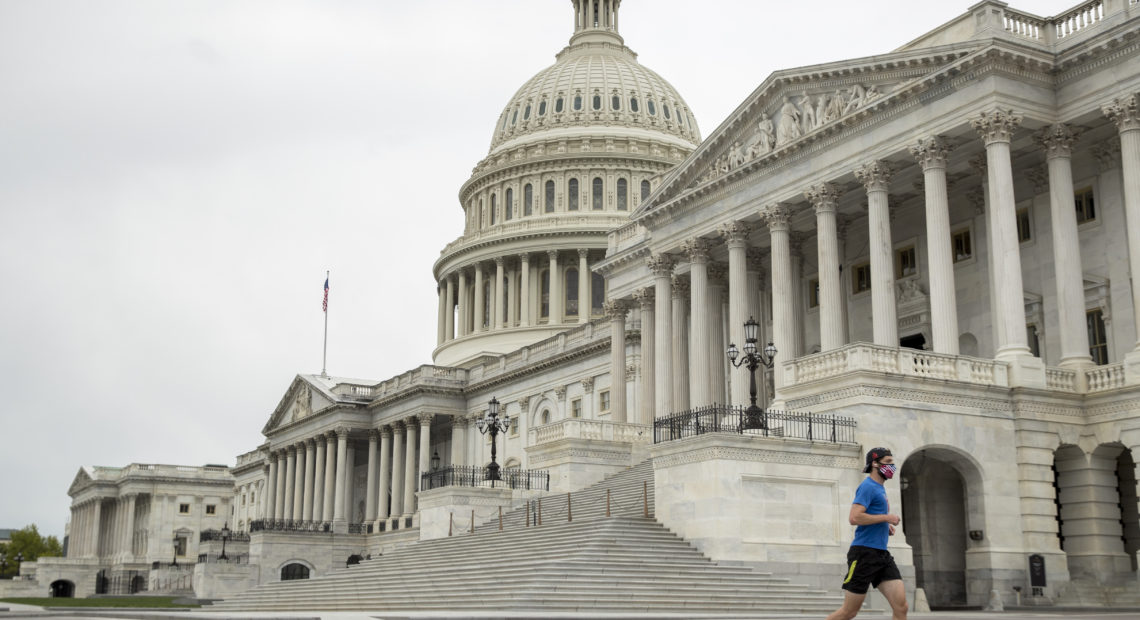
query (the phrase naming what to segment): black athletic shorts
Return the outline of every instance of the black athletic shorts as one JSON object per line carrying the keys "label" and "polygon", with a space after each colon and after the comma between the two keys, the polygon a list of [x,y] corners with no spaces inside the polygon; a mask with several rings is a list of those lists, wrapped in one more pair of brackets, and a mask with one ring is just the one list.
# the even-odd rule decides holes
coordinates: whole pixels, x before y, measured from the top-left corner
{"label": "black athletic shorts", "polygon": [[841,588],[855,594],[866,594],[870,586],[878,587],[880,582],[901,579],[901,575],[889,551],[862,546],[852,546],[847,555],[847,571]]}

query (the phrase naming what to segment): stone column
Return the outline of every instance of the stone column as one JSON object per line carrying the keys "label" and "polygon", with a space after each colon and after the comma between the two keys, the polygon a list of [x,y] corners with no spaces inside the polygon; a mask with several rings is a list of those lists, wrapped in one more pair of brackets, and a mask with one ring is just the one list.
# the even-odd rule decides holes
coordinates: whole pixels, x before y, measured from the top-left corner
{"label": "stone column", "polygon": [[313,503],[315,484],[314,478],[315,472],[315,443],[311,438],[304,441],[304,445],[306,454],[305,459],[302,516],[303,520],[310,521],[313,519]]}
{"label": "stone column", "polygon": [[1036,136],[1038,143],[1046,152],[1049,175],[1049,183],[1055,278],[1057,290],[1057,303],[1061,348],[1060,367],[1084,367],[1093,365],[1089,349],[1084,300],[1084,285],[1074,200],[1071,161],[1071,146],[1076,136],[1068,125],[1056,124],[1040,130]]}
{"label": "stone column", "polygon": [[445,311],[447,307],[446,283],[441,281],[438,287],[439,302],[437,322],[437,346],[443,344],[446,332]]}
{"label": "stone column", "polygon": [[344,513],[346,522],[351,523],[356,523],[355,498],[355,443],[350,436],[347,443],[346,462],[346,467],[344,471],[344,477],[345,499],[344,501],[345,509]]}
{"label": "stone column", "polygon": [[518,322],[517,310],[518,306],[518,288],[517,269],[512,268],[507,270],[507,299],[506,326],[511,327],[515,326]]}
{"label": "stone column", "polygon": [[312,520],[319,522],[326,520],[324,511],[325,481],[326,455],[326,439],[323,435],[319,435],[314,439],[315,447],[314,461],[315,460]]}
{"label": "stone column", "polygon": [[331,522],[334,518],[335,512],[334,508],[335,498],[337,451],[335,433],[329,433],[324,438],[326,445],[325,465],[323,491],[322,522]]}
{"label": "stone column", "polygon": [[823,183],[812,187],[804,193],[815,209],[817,228],[817,244],[819,291],[818,296],[820,328],[820,343],[821,351],[827,351],[842,347],[846,344],[843,338],[842,306],[844,299],[840,271],[840,260],[838,243],[837,214],[838,199],[841,193],[839,187],[832,183]]}
{"label": "stone column", "polygon": [[406,447],[404,472],[405,476],[403,487],[404,491],[403,514],[410,516],[415,512],[415,493],[418,486],[416,482],[416,446],[417,428],[414,418],[409,418],[406,427],[407,443]]}
{"label": "stone column", "polygon": [[299,519],[300,515],[295,515],[294,509],[296,493],[296,445],[291,445],[286,448],[286,473],[284,495],[285,504],[284,509],[284,519],[287,520]]}
{"label": "stone column", "polygon": [[578,249],[579,258],[578,277],[578,324],[589,323],[592,307],[591,278],[588,262],[588,249]]}
{"label": "stone column", "polygon": [[531,311],[530,306],[531,294],[529,254],[523,253],[519,255],[520,265],[520,279],[519,304],[520,308],[519,313],[519,323],[520,327],[528,327],[531,323]]}
{"label": "stone column", "polygon": [[305,472],[305,448],[303,442],[298,442],[295,446],[297,455],[295,464],[296,470],[294,477],[293,508],[293,519],[298,520],[303,520],[303,514],[304,484]]}
{"label": "stone column", "polygon": [[126,514],[126,537],[124,553],[129,562],[134,561],[135,552],[134,547],[135,513],[137,495],[132,494],[127,496]]}
{"label": "stone column", "polygon": [[1130,559],[1125,555],[1122,541],[1121,512],[1116,474],[1117,458],[1123,448],[1101,444],[1091,455],[1085,455],[1076,448],[1059,452],[1055,464],[1057,471],[1058,500],[1065,539],[1064,545],[1072,578],[1103,582],[1109,582],[1119,575],[1131,571]]}
{"label": "stone column", "polygon": [[456,315],[455,333],[457,338],[465,336],[467,332],[469,305],[467,302],[467,278],[465,270],[460,270],[458,274],[458,307]]}
{"label": "stone column", "polygon": [[[739,343],[739,347],[743,350],[744,342],[743,326],[749,318],[747,258],[748,246],[748,237],[752,229],[742,222],[731,222],[720,227],[719,232],[724,239],[728,250],[728,288],[729,306],[727,331],[729,343]],[[728,404],[737,406],[749,404],[749,385],[747,381],[732,380]]]}
{"label": "stone column", "polygon": [[671,362],[672,392],[675,411],[685,410],[691,408],[689,385],[689,363],[688,312],[690,307],[689,290],[689,280],[681,276],[674,275],[671,280],[671,292],[672,306],[671,311],[673,356]]}
{"label": "stone column", "polygon": [[276,491],[275,496],[274,519],[279,520],[285,520],[285,506],[292,503],[287,501],[287,494],[288,462],[286,449],[282,449],[277,451],[278,459],[278,469],[275,483]]}
{"label": "stone column", "polygon": [[1001,359],[1031,356],[1027,343],[1021,263],[1016,221],[1016,209],[1010,152],[1010,142],[1012,134],[1023,119],[1009,111],[996,110],[985,113],[971,123],[985,142],[989,199],[988,222],[994,253],[991,259],[994,265],[990,291],[997,304],[995,320],[1003,324],[995,357]]}
{"label": "stone column", "polygon": [[1032,550],[1045,556],[1049,582],[1056,584],[1069,582],[1066,554],[1061,550],[1058,534],[1057,510],[1053,468],[1057,437],[1055,433],[1034,428],[1039,423],[1016,419],[1016,456],[1019,475],[1020,519],[1023,544],[1023,549]]}
{"label": "stone column", "polygon": [[638,398],[637,414],[634,421],[639,424],[651,424],[655,418],[656,364],[656,332],[654,322],[654,288],[645,287],[635,292],[634,297],[640,311],[641,331],[641,380]]}
{"label": "stone column", "polygon": [[337,438],[335,486],[333,509],[333,523],[334,531],[338,529],[346,531],[347,517],[345,507],[345,487],[347,467],[347,446],[349,430],[343,427],[339,427],[335,431]]}
{"label": "stone column", "polygon": [[392,424],[394,429],[391,484],[391,517],[400,517],[404,511],[404,500],[405,438],[406,425],[402,420]]}
{"label": "stone column", "polygon": [[625,316],[629,308],[623,300],[608,300],[605,306],[605,312],[610,321],[611,337],[611,413],[610,422],[626,423],[626,368],[625,345]]}
{"label": "stone column", "polygon": [[770,254],[772,289],[772,318],[773,328],[772,341],[777,350],[782,353],[773,369],[776,392],[773,398],[777,400],[780,396],[780,389],[784,384],[781,362],[794,358],[795,345],[794,322],[794,299],[790,237],[790,211],[785,205],[777,204],[769,207],[763,214],[768,225],[770,234]]}
{"label": "stone column", "polygon": [[708,273],[709,249],[707,241],[697,238],[684,242],[683,249],[690,261],[690,283],[691,317],[689,350],[690,356],[690,396],[691,406],[707,406],[712,404],[712,395],[709,389],[710,383],[710,366],[708,336],[710,329],[710,318],[708,314],[708,300],[709,296]]}
{"label": "stone column", "polygon": [[498,330],[506,327],[505,318],[504,318],[506,306],[506,287],[504,286],[505,272],[504,257],[497,257],[493,260],[496,266],[496,277],[493,289],[495,293],[493,308],[493,316],[491,321],[489,322],[492,328]]}
{"label": "stone column", "polygon": [[271,519],[275,519],[279,518],[276,511],[277,501],[278,456],[275,451],[271,451],[268,456],[269,470],[266,493],[264,498],[265,502],[264,518]]}
{"label": "stone column", "polygon": [[452,431],[451,448],[451,465],[456,466],[462,466],[467,464],[466,459],[466,438],[465,434],[466,426],[466,421],[460,416],[451,416]]}
{"label": "stone column", "polygon": [[888,187],[893,171],[887,161],[875,161],[856,170],[854,175],[866,188],[868,199],[868,216],[873,326],[873,342],[878,345],[895,347],[899,345],[894,273],[893,247],[891,237],[888,201]]}
{"label": "stone column", "polygon": [[379,434],[376,429],[370,429],[369,432],[366,492],[366,501],[365,522],[375,522],[377,518],[377,483],[376,479],[377,469],[377,454]]}
{"label": "stone column", "polygon": [[93,503],[93,508],[90,545],[90,550],[89,557],[99,558],[100,554],[102,506],[102,498],[96,498]]}
{"label": "stone column", "polygon": [[391,464],[392,442],[392,428],[386,425],[380,429],[379,486],[377,493],[378,497],[378,505],[376,518],[378,522],[386,520],[390,515],[389,507],[392,469]]}
{"label": "stone column", "polygon": [[[1102,107],[1103,114],[1117,125],[1120,139],[1125,218],[1129,253],[1129,266],[1133,281],[1131,288],[1134,317],[1134,324],[1140,327],[1140,283],[1136,282],[1140,269],[1140,94],[1130,94]],[[1137,329],[1137,341],[1132,352],[1140,352],[1140,329]]]}
{"label": "stone column", "polygon": [[477,333],[485,330],[484,322],[485,320],[485,305],[486,301],[485,297],[483,268],[481,264],[475,264],[474,288],[474,321],[473,332]]}
{"label": "stone column", "polygon": [[[843,280],[842,272],[841,270],[840,299],[841,322],[840,326],[841,336],[841,341],[845,343],[850,343],[849,332],[848,297],[848,285]],[[846,242],[847,234],[852,218],[848,216],[841,215],[837,217],[837,228],[838,254],[841,267],[846,261]]]}
{"label": "stone column", "polygon": [[[754,318],[760,325],[757,346],[761,351],[771,339],[772,334],[768,323],[767,306],[764,302],[765,287],[763,258],[765,254],[758,248],[750,248],[746,254],[747,302],[747,313],[750,318]],[[764,408],[767,401],[767,389],[766,370],[758,367],[756,380],[757,390],[757,405]],[[743,391],[746,399],[744,403],[750,403],[750,396],[748,384],[744,384]]]}
{"label": "stone column", "polygon": [[709,365],[709,392],[713,403],[724,404],[728,398],[726,388],[726,370],[727,360],[725,352],[727,347],[724,337],[725,322],[724,318],[724,303],[728,272],[727,265],[720,263],[708,263],[708,289],[707,302],[708,330],[707,341]]}
{"label": "stone column", "polygon": [[920,142],[909,149],[921,166],[924,174],[925,207],[933,349],[935,352],[955,355],[959,353],[958,339],[959,335],[949,212],[946,171],[947,157],[951,147],[945,137],[937,136]]}
{"label": "stone column", "polygon": [[455,286],[452,278],[449,274],[445,279],[446,290],[445,333],[445,340],[450,341],[456,337],[455,324],[455,306],[456,302],[455,295]]}
{"label": "stone column", "polygon": [[[674,412],[673,383],[674,349],[672,280],[673,262],[668,256],[659,254],[649,257],[648,265],[654,276],[654,360],[654,375],[655,381],[653,387],[655,410],[654,417],[668,415]],[[649,418],[645,423],[652,423],[653,418]]]}
{"label": "stone column", "polygon": [[549,324],[553,325],[562,323],[564,319],[564,292],[562,284],[561,268],[559,261],[558,251],[551,250],[547,252],[549,259]]}
{"label": "stone column", "polygon": [[[422,474],[430,471],[430,464],[431,450],[430,446],[431,424],[435,414],[421,414],[419,417],[420,430],[419,437],[419,473],[422,480]],[[414,486],[417,488],[421,485],[417,484]]]}

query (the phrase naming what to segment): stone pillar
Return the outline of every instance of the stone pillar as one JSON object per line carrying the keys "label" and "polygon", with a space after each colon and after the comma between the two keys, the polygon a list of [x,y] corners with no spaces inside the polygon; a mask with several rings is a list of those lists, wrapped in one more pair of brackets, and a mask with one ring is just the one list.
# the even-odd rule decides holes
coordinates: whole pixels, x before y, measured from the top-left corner
{"label": "stone pillar", "polygon": [[1117,125],[1120,137],[1125,219],[1129,252],[1129,266],[1133,281],[1131,288],[1134,317],[1134,324],[1138,326],[1137,339],[1133,352],[1140,352],[1140,283],[1136,283],[1140,273],[1140,94],[1130,94],[1102,107],[1103,114]]}
{"label": "stone pillar", "polygon": [[294,510],[296,494],[296,445],[291,445],[286,448],[286,469],[284,503],[284,519],[287,520],[299,519],[300,515],[296,515]]}
{"label": "stone pillar", "polygon": [[1116,474],[1117,458],[1122,450],[1119,446],[1100,445],[1092,454],[1087,456],[1075,448],[1059,452],[1056,460],[1058,496],[1065,540],[1064,545],[1072,578],[1104,583],[1111,582],[1120,574],[1131,572],[1131,562],[1125,554],[1122,541],[1121,512]]}
{"label": "stone pillar", "polygon": [[[741,222],[731,222],[720,227],[719,232],[724,239],[728,250],[728,288],[729,306],[727,330],[729,343],[737,344],[743,351],[744,343],[743,326],[750,317],[748,296],[749,290],[747,266],[748,238],[752,228]],[[740,381],[737,377],[732,380],[728,404],[736,406],[745,405],[749,402],[749,385],[747,381]]]}
{"label": "stone pillar", "polygon": [[337,438],[335,486],[333,509],[333,525],[334,529],[346,530],[347,517],[345,507],[345,488],[347,465],[347,444],[349,432],[347,428],[340,427],[335,430]]}
{"label": "stone pillar", "polygon": [[335,433],[329,433],[324,438],[326,444],[325,469],[324,473],[322,518],[322,522],[331,522],[334,518],[335,512],[334,508],[335,498],[337,451]]}
{"label": "stone pillar", "polygon": [[355,443],[350,437],[347,444],[346,461],[346,467],[344,471],[344,479],[345,497],[344,501],[345,509],[344,511],[345,519],[348,523],[356,523],[355,480]]}
{"label": "stone pillar", "polygon": [[588,262],[588,249],[578,249],[579,258],[578,277],[578,324],[589,323],[592,308],[591,277]]}
{"label": "stone pillar", "polygon": [[635,422],[641,424],[651,424],[655,418],[656,364],[656,332],[654,322],[654,288],[645,287],[635,292],[634,297],[640,311],[641,331],[641,380]]}
{"label": "stone pillar", "polygon": [[626,413],[626,368],[625,345],[625,316],[629,308],[623,300],[608,300],[605,306],[605,312],[610,321],[611,337],[611,422],[626,423]]}
{"label": "stone pillar", "polygon": [[466,438],[465,434],[466,426],[466,421],[460,416],[451,416],[452,429],[451,452],[451,458],[450,463],[454,466],[462,466],[467,464],[466,460]]}
{"label": "stone pillar", "polygon": [[[766,254],[758,248],[750,248],[746,254],[747,304],[746,314],[758,322],[759,326],[757,348],[761,350],[771,341],[772,337],[767,314],[767,305],[764,301],[765,291],[764,269],[763,258]],[[757,387],[757,402],[758,406],[764,407],[767,401],[767,382],[764,368],[758,368],[756,381]],[[748,384],[744,384],[743,393],[746,399],[744,403],[750,403],[750,394]]]}
{"label": "stone pillar", "polygon": [[708,300],[709,296],[708,273],[709,250],[707,241],[698,238],[684,242],[683,249],[690,260],[690,283],[691,317],[689,350],[690,356],[690,396],[691,406],[704,406],[711,405],[713,396],[710,390],[711,361],[709,357],[708,336],[710,332],[710,318],[708,314]]}
{"label": "stone pillar", "polygon": [[485,331],[485,303],[486,305],[483,268],[481,264],[475,264],[474,288],[474,320],[473,333]]}
{"label": "stone pillar", "polygon": [[437,322],[437,346],[442,344],[445,340],[446,330],[445,312],[447,307],[446,282],[440,281],[438,288],[439,302]]}
{"label": "stone pillar", "polygon": [[455,286],[451,276],[447,276],[445,281],[446,289],[445,333],[445,340],[450,341],[456,337],[455,324]]}
{"label": "stone pillar", "polygon": [[553,325],[562,323],[564,319],[564,310],[563,301],[565,296],[562,284],[562,280],[561,269],[559,261],[558,251],[554,250],[547,251],[549,259],[549,324]]}
{"label": "stone pillar", "polygon": [[[674,412],[673,357],[675,353],[672,315],[673,313],[672,277],[673,265],[672,260],[667,256],[658,254],[650,257],[648,263],[654,275],[654,361],[654,417],[668,415]],[[645,423],[651,423],[654,418],[649,418]]]}
{"label": "stone pillar", "polygon": [[529,254],[523,253],[519,255],[520,265],[520,282],[521,280],[519,295],[519,323],[520,327],[528,327],[531,323],[531,311],[530,306],[531,294]]}
{"label": "stone pillar", "polygon": [[[431,450],[430,446],[431,426],[434,414],[421,414],[419,417],[420,430],[419,437],[419,473],[422,480],[422,474],[430,471],[430,466]],[[416,483],[415,488],[421,486]]]}
{"label": "stone pillar", "polygon": [[392,431],[390,426],[383,426],[380,431],[379,478],[377,517],[377,521],[383,521],[391,515],[389,509],[392,469],[391,464],[392,442]]}
{"label": "stone pillar", "polygon": [[727,360],[725,352],[727,347],[724,337],[725,324],[724,305],[728,271],[727,266],[722,263],[708,263],[708,291],[707,302],[708,330],[707,341],[709,365],[709,392],[713,403],[724,404],[728,398],[726,387],[726,370]]}
{"label": "stone pillar", "polygon": [[689,281],[682,276],[674,275],[671,280],[671,311],[673,356],[671,361],[672,371],[671,375],[672,381],[671,390],[673,395],[674,411],[680,411],[690,408],[689,373],[689,345],[688,330],[690,301],[689,296]]}
{"label": "stone pillar", "polygon": [[324,511],[325,479],[326,457],[326,439],[323,435],[319,435],[314,439],[315,447],[315,461],[314,480],[313,503],[313,511],[312,520],[320,522],[326,520]]}
{"label": "stone pillar", "polygon": [[393,442],[392,470],[391,481],[391,517],[400,517],[404,511],[404,500],[405,438],[406,424],[401,420],[393,424],[394,433]]}
{"label": "stone pillar", "polygon": [[126,513],[126,537],[124,553],[128,562],[133,562],[135,554],[134,545],[135,515],[137,495],[132,494],[127,496]]}
{"label": "stone pillar", "polygon": [[287,503],[287,494],[288,462],[286,449],[277,450],[278,462],[278,469],[275,484],[276,490],[275,494],[274,519],[279,520],[285,520],[285,507]]}
{"label": "stone pillar", "polygon": [[303,514],[304,484],[305,472],[305,448],[303,442],[298,442],[295,446],[297,455],[295,464],[296,470],[294,477],[293,506],[293,519],[298,520],[303,520]]}
{"label": "stone pillar", "polygon": [[990,290],[997,306],[994,320],[1003,323],[995,357],[1005,359],[1031,355],[1027,343],[1020,251],[1016,222],[1016,209],[1010,153],[1010,142],[1013,131],[1020,125],[1022,118],[1009,111],[996,110],[982,115],[971,123],[985,142],[989,200],[988,225],[994,253],[991,257],[994,267]]}
{"label": "stone pillar", "polygon": [[403,488],[404,492],[403,514],[411,516],[415,511],[415,493],[418,486],[416,482],[416,446],[417,428],[414,418],[409,418],[406,429],[407,439],[404,472],[405,476]]}
{"label": "stone pillar", "polygon": [[922,168],[924,174],[925,208],[932,331],[932,347],[935,352],[955,355],[959,354],[957,310],[946,174],[947,156],[952,147],[944,137],[937,136],[920,142],[909,149]]}
{"label": "stone pillar", "polygon": [[493,317],[489,322],[492,328],[498,330],[506,327],[505,319],[506,299],[506,287],[504,286],[505,272],[504,257],[496,257],[494,260],[496,267],[496,277],[493,288],[495,295],[493,306]]}
{"label": "stone pillar", "polygon": [[456,315],[455,334],[457,338],[465,336],[467,332],[469,305],[467,302],[467,277],[465,271],[460,270],[458,274],[458,288],[457,292],[458,298],[458,307]]}
{"label": "stone pillar", "polygon": [[313,503],[315,484],[314,478],[315,472],[315,443],[311,438],[304,441],[304,445],[306,454],[305,459],[302,514],[302,518],[307,521],[313,520]]}
{"label": "stone pillar", "polygon": [[899,347],[897,314],[894,275],[894,262],[888,202],[888,186],[893,172],[888,162],[876,161],[855,170],[855,176],[866,188],[868,199],[868,216],[873,326],[873,340],[876,345]]}
{"label": "stone pillar", "polygon": [[375,522],[377,518],[377,482],[376,478],[377,472],[377,455],[379,434],[376,429],[370,429],[369,434],[367,470],[365,522]]}
{"label": "stone pillar", "polygon": [[506,326],[511,327],[515,326],[518,322],[517,310],[518,308],[518,287],[517,270],[513,268],[507,270],[507,301]]}
{"label": "stone pillar", "polygon": [[837,211],[838,199],[841,193],[839,187],[832,183],[823,183],[812,187],[804,193],[814,206],[817,225],[817,243],[819,291],[818,296],[820,328],[820,343],[821,351],[829,351],[844,346],[842,312],[841,307],[844,301],[840,269],[841,262],[838,245]]}
{"label": "stone pillar", "polygon": [[1042,554],[1046,559],[1046,565],[1050,584],[1062,584],[1069,581],[1066,556],[1059,546],[1056,496],[1053,468],[1057,438],[1056,433],[1034,429],[1035,422],[1016,420],[1016,455],[1019,474],[1020,517],[1023,545],[1024,549]]}
{"label": "stone pillar", "polygon": [[279,518],[276,511],[277,501],[278,456],[276,452],[272,451],[268,454],[269,470],[266,492],[264,498],[265,503],[264,518],[271,519],[275,519]]}
{"label": "stone pillar", "polygon": [[102,506],[102,498],[96,498],[93,503],[93,511],[91,523],[90,557],[100,558],[100,554]]}
{"label": "stone pillar", "polygon": [[1056,124],[1044,128],[1036,134],[1037,142],[1046,152],[1048,167],[1055,278],[1057,293],[1058,322],[1061,344],[1061,367],[1084,367],[1093,365],[1089,349],[1084,300],[1084,282],[1074,201],[1071,161],[1071,146],[1076,136],[1068,125]]}
{"label": "stone pillar", "polygon": [[785,205],[777,204],[769,207],[763,214],[768,225],[770,234],[770,254],[772,289],[772,319],[773,327],[772,341],[777,350],[782,353],[773,369],[776,392],[774,399],[780,398],[780,389],[784,384],[781,362],[794,358],[795,347],[794,320],[794,289],[791,275],[792,271],[790,232],[790,211]]}

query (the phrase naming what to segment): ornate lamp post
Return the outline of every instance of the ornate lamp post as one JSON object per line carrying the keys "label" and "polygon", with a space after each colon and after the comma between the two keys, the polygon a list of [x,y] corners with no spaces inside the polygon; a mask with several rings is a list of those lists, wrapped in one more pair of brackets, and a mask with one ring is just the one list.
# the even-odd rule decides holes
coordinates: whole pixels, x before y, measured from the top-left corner
{"label": "ornate lamp post", "polygon": [[438,451],[434,451],[433,455],[430,460],[431,468],[432,471],[438,471],[440,464],[441,459],[438,453]]}
{"label": "ornate lamp post", "polygon": [[506,433],[510,426],[510,418],[500,417],[500,404],[494,396],[489,403],[489,407],[487,413],[476,421],[477,428],[483,434],[491,433],[491,462],[487,467],[485,479],[493,481],[501,480],[499,473],[499,466],[496,461],[496,436],[500,433]]}
{"label": "ornate lamp post", "polygon": [[734,343],[730,344],[726,352],[730,363],[737,368],[745,365],[750,373],[750,405],[746,411],[745,428],[766,428],[763,411],[757,406],[756,370],[762,365],[767,368],[772,368],[777,350],[770,341],[761,353],[757,351],[759,325],[751,316],[744,325],[745,337],[744,356],[739,358],[739,351]]}
{"label": "ornate lamp post", "polygon": [[22,552],[18,552],[16,556],[16,574],[19,575],[20,571],[20,567],[23,560],[23,556]]}
{"label": "ornate lamp post", "polygon": [[2,574],[7,571],[6,570],[8,563],[5,557],[0,556],[0,578],[2,578]]}
{"label": "ornate lamp post", "polygon": [[176,535],[173,539],[173,550],[172,561],[170,565],[172,567],[177,567],[178,538]]}
{"label": "ornate lamp post", "polygon": [[221,533],[223,545],[221,553],[218,559],[219,561],[223,561],[228,560],[225,551],[227,541],[231,534],[231,532],[228,526],[228,521],[223,526]]}

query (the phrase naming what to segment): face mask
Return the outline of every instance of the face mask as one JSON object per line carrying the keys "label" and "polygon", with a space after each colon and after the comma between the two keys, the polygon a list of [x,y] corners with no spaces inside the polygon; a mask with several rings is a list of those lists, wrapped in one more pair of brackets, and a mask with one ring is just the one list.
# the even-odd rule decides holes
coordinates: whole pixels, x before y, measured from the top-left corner
{"label": "face mask", "polygon": [[896,470],[896,466],[893,464],[883,464],[885,465],[880,465],[878,471],[882,475],[884,479],[892,479]]}

